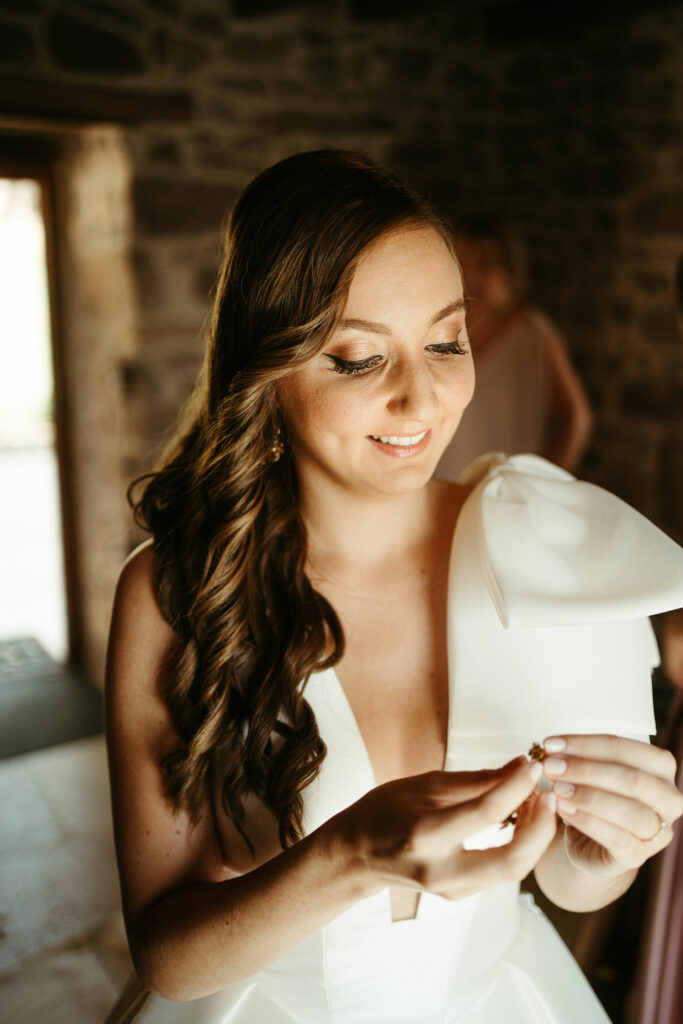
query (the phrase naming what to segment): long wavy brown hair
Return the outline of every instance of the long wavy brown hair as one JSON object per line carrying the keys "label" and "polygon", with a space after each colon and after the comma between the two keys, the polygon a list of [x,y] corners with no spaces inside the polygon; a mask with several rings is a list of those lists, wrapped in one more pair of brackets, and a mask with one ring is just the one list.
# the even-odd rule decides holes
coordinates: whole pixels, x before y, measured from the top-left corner
{"label": "long wavy brown hair", "polygon": [[[220,773],[223,806],[247,841],[243,800],[252,791],[276,815],[283,847],[302,835],[302,791],[320,769],[326,750],[303,690],[310,674],[336,663],[343,653],[344,637],[335,609],[312,586],[306,575],[306,531],[298,510],[296,470],[286,445],[286,428],[277,405],[277,382],[319,352],[341,313],[357,258],[374,239],[406,222],[430,223],[449,241],[450,234],[428,205],[394,177],[358,153],[319,151],[292,156],[261,173],[242,193],[230,215],[205,361],[184,422],[155,472],[144,478],[144,492],[133,503],[137,520],[153,534],[158,598],[162,613],[178,635],[164,695],[182,743],[164,762],[168,791],[176,809],[186,808],[195,819],[207,798],[213,771]],[[273,461],[273,445],[283,439],[283,457]]]}

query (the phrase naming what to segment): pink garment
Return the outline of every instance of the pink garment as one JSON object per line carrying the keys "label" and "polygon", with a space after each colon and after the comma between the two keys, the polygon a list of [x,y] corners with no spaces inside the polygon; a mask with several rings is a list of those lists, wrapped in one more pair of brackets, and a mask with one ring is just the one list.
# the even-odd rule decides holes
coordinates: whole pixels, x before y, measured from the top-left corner
{"label": "pink garment", "polygon": [[524,452],[543,454],[550,411],[550,370],[548,338],[558,339],[557,331],[541,311],[532,307],[523,307],[480,352],[474,351],[476,381],[475,394],[465,413],[452,441],[446,449],[437,468],[436,476],[455,481],[463,469],[484,453],[498,451],[511,453]]}
{"label": "pink garment", "polygon": [[[641,955],[637,1007],[633,1018],[634,1024],[680,1024],[683,1020],[683,819],[679,819],[674,826],[674,839],[660,855],[653,875],[649,913]],[[676,756],[679,766],[677,780],[677,786],[683,790],[683,693],[679,693],[671,710],[668,726],[668,747]]]}

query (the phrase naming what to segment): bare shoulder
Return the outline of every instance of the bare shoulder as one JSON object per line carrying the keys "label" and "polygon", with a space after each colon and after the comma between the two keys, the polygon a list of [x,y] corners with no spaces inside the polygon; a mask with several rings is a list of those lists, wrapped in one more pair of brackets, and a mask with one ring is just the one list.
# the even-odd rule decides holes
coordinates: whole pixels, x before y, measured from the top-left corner
{"label": "bare shoulder", "polygon": [[166,743],[173,744],[174,734],[163,698],[164,668],[170,654],[179,642],[176,634],[163,617],[156,597],[156,573],[153,547],[151,541],[141,545],[128,557],[121,570],[115,593],[107,658],[106,691],[109,726],[114,727],[122,718],[135,730],[151,725],[150,718],[155,720],[157,730],[165,735]]}
{"label": "bare shoulder", "polygon": [[166,649],[176,638],[176,634],[163,616],[157,600],[156,571],[154,550],[151,540],[142,544],[131,553],[123,564],[116,587],[112,618],[112,635],[118,639],[132,641],[137,637],[144,638],[145,646],[148,651],[158,653],[160,648]]}
{"label": "bare shoulder", "polygon": [[148,541],[133,552],[122,567],[115,595],[108,651],[105,696],[105,715],[114,823],[125,913],[134,950],[136,923],[144,909],[165,894],[198,880],[205,881],[221,877],[221,863],[208,806],[195,823],[184,810],[174,810],[167,793],[163,759],[183,745],[165,698],[176,668],[175,656],[182,642],[161,614],[156,595],[156,571],[153,547]]}
{"label": "bare shoulder", "polygon": [[115,599],[115,610],[120,614],[124,612],[135,618],[141,617],[144,628],[150,628],[167,636],[171,628],[163,617],[158,604],[156,594],[156,571],[154,550],[152,540],[147,540],[130,554],[122,566],[117,583]]}

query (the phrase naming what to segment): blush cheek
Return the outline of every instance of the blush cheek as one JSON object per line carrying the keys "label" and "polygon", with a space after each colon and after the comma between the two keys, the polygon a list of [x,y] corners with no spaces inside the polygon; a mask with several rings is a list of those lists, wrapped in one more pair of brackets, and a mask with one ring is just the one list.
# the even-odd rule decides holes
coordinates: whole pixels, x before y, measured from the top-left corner
{"label": "blush cheek", "polygon": [[310,454],[317,453],[317,457],[330,458],[338,449],[339,441],[358,423],[357,410],[325,388],[291,388],[288,393],[286,406],[283,402],[287,430],[295,455],[298,448],[300,454],[306,452]]}
{"label": "blush cheek", "polygon": [[306,423],[308,431],[315,431],[320,434],[333,435],[338,436],[356,432],[364,424],[364,403],[352,400],[348,394],[339,393],[337,388],[324,390],[320,389],[313,396],[309,396],[307,402]]}

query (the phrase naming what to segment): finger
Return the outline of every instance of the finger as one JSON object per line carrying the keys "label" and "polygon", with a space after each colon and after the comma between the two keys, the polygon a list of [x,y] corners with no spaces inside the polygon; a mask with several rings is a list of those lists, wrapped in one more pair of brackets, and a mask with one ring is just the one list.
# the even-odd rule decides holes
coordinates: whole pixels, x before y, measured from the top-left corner
{"label": "finger", "polygon": [[568,785],[581,786],[626,797],[654,810],[662,819],[671,822],[683,814],[683,796],[676,788],[673,783],[631,765],[590,760],[570,755],[559,756],[553,755],[542,762],[544,774],[554,783],[561,781]]}
{"label": "finger", "polygon": [[519,765],[484,792],[468,800],[440,812],[440,825],[452,826],[452,842],[458,843],[492,825],[502,822],[523,803],[534,790],[541,773],[541,767],[538,763],[530,764],[523,758]]}
{"label": "finger", "polygon": [[666,825],[661,831],[657,829],[656,834],[645,840],[636,837],[630,832],[598,817],[578,809],[572,813],[567,809],[571,806],[561,799],[557,801],[558,812],[563,815],[571,826],[606,849],[617,862],[626,863],[630,866],[637,866],[668,845],[672,838],[673,832],[670,825]]}
{"label": "finger", "polygon": [[554,785],[553,790],[558,800],[558,811],[564,816],[569,816],[573,825],[576,813],[580,811],[629,832],[640,841],[648,841],[658,833],[662,822],[668,820],[652,808],[632,799],[603,791],[581,786],[577,787],[565,782],[559,782]]}
{"label": "finger", "polygon": [[460,772],[440,771],[430,772],[414,778],[424,784],[424,793],[439,805],[451,807],[460,806],[465,802],[477,798],[512,775],[522,765],[526,764],[526,758],[519,756],[500,768],[483,770],[475,772]]}
{"label": "finger", "polygon": [[552,841],[557,829],[556,802],[552,793],[534,794],[520,813],[513,838],[507,845],[481,850],[462,850],[457,856],[463,870],[475,872],[478,881],[485,887],[507,880],[521,880],[533,869]]}
{"label": "finger", "polygon": [[676,761],[670,751],[630,738],[604,734],[580,735],[570,735],[547,737],[544,741],[544,749],[549,757],[557,755],[562,758],[571,755],[592,760],[619,763],[641,769],[668,781],[673,781],[676,773]]}

